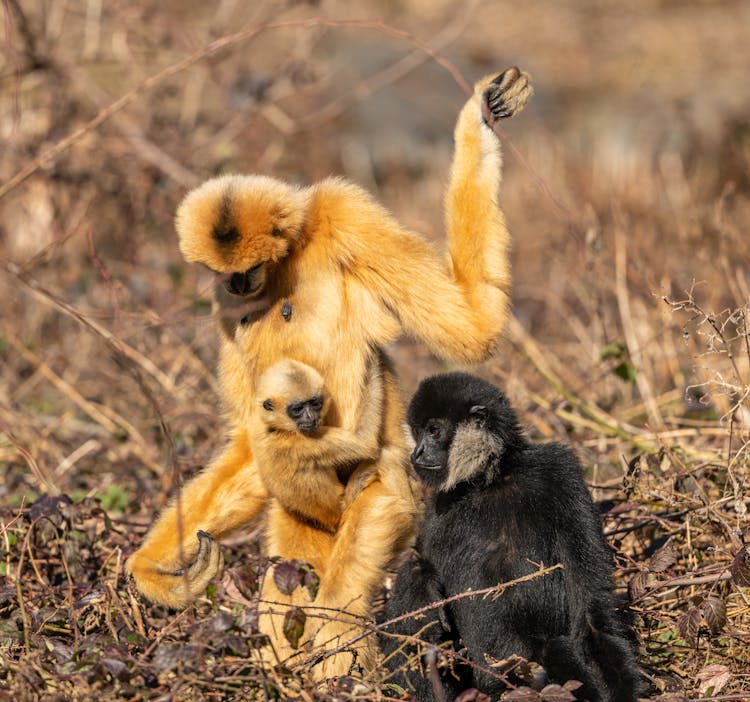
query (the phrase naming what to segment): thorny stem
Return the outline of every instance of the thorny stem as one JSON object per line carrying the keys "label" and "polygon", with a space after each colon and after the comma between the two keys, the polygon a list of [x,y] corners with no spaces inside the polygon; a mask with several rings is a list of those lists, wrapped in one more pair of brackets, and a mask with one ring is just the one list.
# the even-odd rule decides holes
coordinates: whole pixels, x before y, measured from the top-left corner
{"label": "thorny stem", "polygon": [[549,567],[540,566],[539,570],[516,579],[490,587],[472,591],[466,591],[426,605],[418,609],[382,622],[376,625],[363,621],[362,625],[365,630],[351,639],[332,649],[326,651],[319,656],[311,663],[307,667],[314,665],[339,652],[348,648],[372,633],[383,629],[388,626],[420,615],[432,610],[437,609],[456,601],[477,596],[497,598],[507,589],[513,586],[539,578],[559,569],[564,569],[563,564],[559,563]]}

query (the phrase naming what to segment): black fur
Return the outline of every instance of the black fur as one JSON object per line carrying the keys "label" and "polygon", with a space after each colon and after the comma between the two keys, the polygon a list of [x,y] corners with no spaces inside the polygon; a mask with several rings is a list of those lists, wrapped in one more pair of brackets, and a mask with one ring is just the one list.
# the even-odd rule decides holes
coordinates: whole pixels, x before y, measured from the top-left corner
{"label": "black fur", "polygon": [[[427,498],[426,511],[417,544],[417,556],[401,566],[383,615],[388,620],[461,592],[486,588],[533,573],[541,563],[548,567],[562,562],[565,568],[509,588],[496,599],[477,597],[459,599],[420,618],[410,618],[387,627],[386,631],[411,636],[464,653],[476,666],[457,664],[452,671],[441,669],[441,679],[447,698],[471,686],[496,696],[507,686],[488,671],[486,654],[499,661],[516,655],[543,665],[550,681],[562,684],[571,679],[584,683],[574,694],[592,702],[631,702],[636,699],[640,681],[635,649],[626,626],[617,614],[612,593],[612,557],[604,541],[599,517],[583,479],[581,467],[573,452],[559,444],[534,445],[521,435],[516,415],[501,391],[480,379],[460,372],[431,377],[422,383],[408,409],[408,420],[417,445],[411,458],[417,473],[433,490]],[[403,672],[404,653],[394,652],[404,642],[384,635],[383,645],[388,667],[397,673],[393,681],[413,691],[419,700],[433,699],[432,684],[417,672]],[[448,489],[450,473],[468,452],[477,468],[470,476]],[[477,446],[455,446],[477,436]],[[476,450],[486,445],[490,447],[486,455]],[[416,649],[406,646],[406,655]]]}

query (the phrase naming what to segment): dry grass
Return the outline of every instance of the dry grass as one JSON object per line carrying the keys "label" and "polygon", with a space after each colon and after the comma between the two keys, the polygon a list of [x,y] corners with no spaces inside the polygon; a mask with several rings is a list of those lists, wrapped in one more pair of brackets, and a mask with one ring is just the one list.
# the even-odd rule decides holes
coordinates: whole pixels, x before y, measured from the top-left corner
{"label": "dry grass", "polygon": [[[460,81],[515,62],[533,71],[538,89],[533,106],[507,128],[504,202],[514,237],[514,317],[499,356],[477,371],[505,386],[535,438],[568,440],[579,450],[618,557],[617,586],[630,595],[654,698],[750,699],[750,564],[747,553],[750,431],[750,253],[750,102],[746,88],[750,8],[740,0],[518,3],[381,2],[125,3],[5,0],[0,60],[0,234],[3,311],[0,317],[0,691],[20,699],[240,699],[275,695],[290,682],[253,664],[253,592],[264,562],[257,554],[258,532],[243,534],[227,545],[228,574],[200,604],[177,615],[139,602],[128,589],[121,566],[177,483],[200,469],[223,440],[213,373],[216,345],[209,310],[210,279],[178,258],[172,214],[186,188],[219,171],[265,172],[306,182],[339,172],[370,188],[410,226],[441,238],[440,198],[450,157],[452,120],[463,99]],[[392,349],[407,395],[420,378],[444,366],[406,340]],[[347,687],[315,694],[302,676],[300,697],[356,694]]]}

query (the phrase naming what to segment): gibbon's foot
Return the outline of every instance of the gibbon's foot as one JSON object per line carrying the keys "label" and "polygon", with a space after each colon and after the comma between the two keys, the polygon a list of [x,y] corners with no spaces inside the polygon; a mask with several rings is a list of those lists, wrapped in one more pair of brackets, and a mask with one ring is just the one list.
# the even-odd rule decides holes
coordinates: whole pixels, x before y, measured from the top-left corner
{"label": "gibbon's foot", "polygon": [[[190,592],[203,591],[210,580],[219,573],[222,563],[222,556],[218,542],[207,532],[198,529],[196,535],[199,542],[199,549],[193,562],[186,570],[182,569],[175,574],[179,576],[186,576],[191,585]],[[205,584],[199,585],[204,580]]]}
{"label": "gibbon's foot", "polygon": [[209,582],[220,574],[223,568],[223,558],[219,545],[211,535],[203,531],[197,531],[199,545],[195,558],[191,564],[185,568],[167,569],[149,556],[143,553],[143,548],[135,552],[126,562],[126,569],[135,579],[138,590],[151,601],[177,609],[185,607],[204,593]]}
{"label": "gibbon's foot", "polygon": [[510,117],[522,110],[533,93],[530,75],[514,66],[497,75],[483,93],[482,113],[487,124],[491,127],[501,119]]}
{"label": "gibbon's foot", "polygon": [[[199,548],[194,560],[187,568],[177,570],[174,574],[180,584],[176,585],[180,592],[184,594],[187,602],[191,601],[204,593],[210,581],[219,575],[223,568],[223,557],[218,542],[207,532],[200,530],[196,533],[199,543]],[[187,585],[187,593],[184,592]]]}

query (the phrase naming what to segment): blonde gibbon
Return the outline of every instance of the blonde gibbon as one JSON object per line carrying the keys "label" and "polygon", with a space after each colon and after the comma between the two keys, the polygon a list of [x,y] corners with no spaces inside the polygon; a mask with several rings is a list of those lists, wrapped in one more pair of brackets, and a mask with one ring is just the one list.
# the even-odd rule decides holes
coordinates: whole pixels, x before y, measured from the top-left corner
{"label": "blonde gibbon", "polygon": [[285,359],[275,364],[262,374],[257,385],[256,409],[249,428],[251,444],[260,475],[269,494],[289,513],[324,530],[335,533],[343,510],[373,474],[375,461],[380,453],[379,439],[383,397],[383,383],[379,367],[374,366],[367,382],[359,424],[355,432],[324,424],[331,401],[323,380],[315,369],[292,359]]}
{"label": "blonde gibbon", "polygon": [[[221,570],[218,540],[255,519],[267,508],[266,548],[269,554],[305,560],[315,566],[321,582],[313,605],[325,611],[341,611],[343,616],[307,624],[305,634],[313,646],[337,651],[311,668],[317,678],[346,674],[356,659],[365,669],[376,662],[374,641],[361,639],[356,651],[342,650],[356,632],[356,622],[370,615],[372,600],[388,567],[413,538],[418,510],[408,470],[408,452],[403,431],[404,405],[381,349],[404,332],[422,341],[439,357],[463,364],[486,360],[495,349],[506,321],[510,281],[508,261],[509,236],[498,200],[501,177],[501,146],[491,126],[523,109],[532,92],[528,75],[516,68],[480,80],[459,115],[454,134],[455,150],[445,202],[448,255],[442,256],[423,237],[404,228],[364,190],[339,178],[329,178],[309,187],[299,187],[265,176],[224,176],[211,179],[188,194],[178,208],[176,221],[180,250],[188,262],[199,262],[221,275],[218,312],[220,339],[219,379],[228,422],[228,443],[205,470],[182,488],[181,499],[165,508],[127,565],[141,593],[156,602],[180,608],[205,591],[206,582]],[[247,431],[257,396],[257,379],[278,360],[292,357],[318,370],[331,396],[327,424],[352,431],[358,426],[372,363],[380,367],[384,385],[378,456],[372,480],[354,497],[333,535],[306,523],[268,497]],[[276,599],[272,578],[267,578],[260,599]],[[279,656],[285,640],[271,637]]]}

